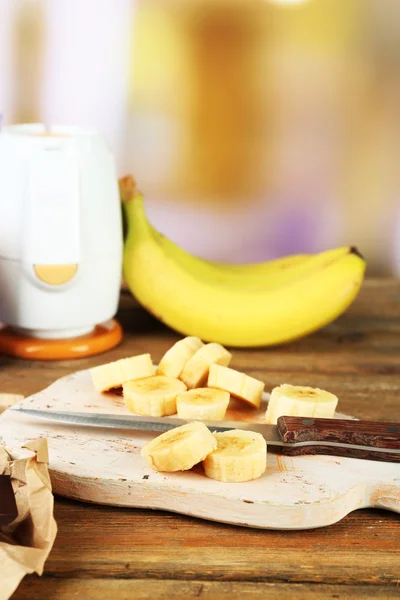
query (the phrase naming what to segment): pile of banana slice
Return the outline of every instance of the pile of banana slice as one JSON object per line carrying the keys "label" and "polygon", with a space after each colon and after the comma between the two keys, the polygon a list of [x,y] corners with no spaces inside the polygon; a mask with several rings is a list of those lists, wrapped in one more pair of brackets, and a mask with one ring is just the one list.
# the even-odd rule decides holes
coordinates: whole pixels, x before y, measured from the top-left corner
{"label": "pile of banana slice", "polygon": [[[261,381],[229,367],[233,355],[218,343],[203,343],[198,337],[189,336],[175,343],[162,358],[155,370],[150,354],[143,354],[92,368],[91,377],[96,391],[103,392],[122,387],[125,404],[132,413],[143,416],[160,417],[177,414],[180,418],[193,421],[158,436],[142,448],[141,454],[151,468],[163,472],[185,471],[202,462],[207,477],[226,482],[242,482],[256,479],[265,472],[267,461],[267,449],[265,440],[260,433],[236,429],[213,434],[202,421],[224,420],[231,396],[243,402],[244,406],[259,408],[265,384]],[[276,423],[280,415],[333,418],[339,400],[335,395],[321,389],[284,384],[272,390],[265,417],[267,423]]]}

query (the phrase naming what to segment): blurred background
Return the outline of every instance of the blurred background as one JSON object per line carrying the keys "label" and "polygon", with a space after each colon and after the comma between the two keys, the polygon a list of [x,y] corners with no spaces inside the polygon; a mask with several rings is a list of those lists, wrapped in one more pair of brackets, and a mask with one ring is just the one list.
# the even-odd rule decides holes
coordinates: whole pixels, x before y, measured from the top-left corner
{"label": "blurred background", "polygon": [[116,158],[119,176],[132,172],[146,196],[149,214],[154,225],[186,249],[206,258],[235,263],[263,260],[292,253],[313,252],[342,244],[356,244],[368,260],[369,275],[400,274],[400,0],[0,0],[0,108],[4,123],[43,121],[48,125],[62,123],[94,128],[103,132]]}

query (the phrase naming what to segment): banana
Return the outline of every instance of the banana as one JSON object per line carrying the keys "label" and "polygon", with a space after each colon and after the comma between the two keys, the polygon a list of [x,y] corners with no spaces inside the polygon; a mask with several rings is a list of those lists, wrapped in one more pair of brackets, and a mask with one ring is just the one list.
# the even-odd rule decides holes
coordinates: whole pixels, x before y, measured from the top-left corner
{"label": "banana", "polygon": [[267,461],[267,449],[266,442],[261,434],[249,431],[239,430],[233,430],[214,434],[217,444],[217,448],[204,459],[203,464],[205,473],[208,477],[224,482],[243,482],[259,478],[265,472]]}
{"label": "banana", "polygon": [[226,350],[223,346],[217,343],[210,343],[203,346],[189,359],[179,377],[184,382],[188,389],[200,387],[207,381],[209,371],[211,364],[218,364],[227,366],[230,362],[232,357],[231,353]]}
{"label": "banana", "polygon": [[[158,231],[149,223],[150,231],[159,245],[168,253],[173,254],[182,265],[190,269],[196,266],[196,272],[200,273],[205,277],[217,283],[243,287],[258,287],[264,284],[267,277],[270,284],[274,281],[282,283],[292,277],[291,269],[309,260],[313,256],[308,254],[289,255],[268,261],[249,264],[230,264],[211,261],[194,256],[182,249]],[[121,201],[125,202],[130,201],[137,193],[136,183],[132,176],[127,176],[119,181]]]}
{"label": "banana", "polygon": [[142,448],[141,454],[149,466],[155,470],[168,472],[183,471],[190,469],[201,461],[217,447],[217,442],[211,431],[202,423],[196,421],[173,429],[162,434],[151,441]]}
{"label": "banana", "polygon": [[276,424],[279,417],[284,416],[318,417],[333,418],[338,402],[338,398],[332,393],[316,388],[285,384],[274,388],[271,393],[266,413],[266,422]]}
{"label": "banana", "polygon": [[117,361],[98,366],[90,369],[93,384],[97,391],[103,392],[115,388],[120,387],[127,381],[154,376],[154,369],[150,354],[143,354],[137,356],[121,359]]}
{"label": "banana", "polygon": [[263,286],[267,282],[270,284],[283,284],[286,280],[290,280],[292,276],[292,269],[302,264],[306,264],[312,255],[301,254],[282,257],[274,260],[263,262],[248,264],[232,264],[209,261],[190,254],[175,244],[165,236],[149,225],[152,234],[157,242],[163,249],[166,253],[173,254],[176,260],[185,268],[191,269],[195,268],[197,274],[202,276],[215,283],[220,284],[229,285],[235,287],[248,287],[255,288]]}
{"label": "banana", "polygon": [[218,420],[224,419],[231,395],[226,391],[208,388],[196,388],[178,395],[176,403],[178,416],[183,419]]}
{"label": "banana", "polygon": [[162,242],[148,222],[145,214],[142,195],[130,188],[121,181],[121,186],[127,231],[124,252],[124,278],[137,300],[162,321],[180,333],[234,347],[253,347],[279,344],[298,338],[314,331],[329,323],[345,311],[357,295],[363,279],[365,268],[365,261],[353,247],[343,247],[314,255],[287,269],[284,280],[274,276],[259,278],[256,284],[240,279],[241,283],[234,284],[228,280],[216,280],[204,266],[204,261],[186,254],[183,260],[181,250],[174,245]]}
{"label": "banana", "polygon": [[285,271],[292,267],[307,261],[313,255],[305,254],[296,254],[282,257],[265,262],[242,264],[237,264],[223,263],[212,261],[203,261],[210,265],[215,269],[220,269],[220,271],[226,274],[230,273],[234,275],[246,276],[250,275],[253,277],[258,276],[263,277],[268,274],[271,275],[275,270],[276,272]]}
{"label": "banana", "polygon": [[207,386],[210,388],[216,388],[220,390],[225,390],[237,398],[244,401],[248,404],[258,408],[260,406],[262,395],[265,385],[263,382],[233,369],[216,364],[210,366]]}
{"label": "banana", "polygon": [[123,395],[127,408],[132,412],[139,415],[157,417],[171,415],[176,413],[176,399],[178,395],[186,390],[185,384],[181,381],[175,378],[163,376],[155,376],[134,381],[129,381],[123,385]]}
{"label": "banana", "polygon": [[195,337],[187,337],[175,343],[165,354],[159,362],[156,372],[157,375],[163,375],[178,378],[188,361],[203,344],[199,338]]}

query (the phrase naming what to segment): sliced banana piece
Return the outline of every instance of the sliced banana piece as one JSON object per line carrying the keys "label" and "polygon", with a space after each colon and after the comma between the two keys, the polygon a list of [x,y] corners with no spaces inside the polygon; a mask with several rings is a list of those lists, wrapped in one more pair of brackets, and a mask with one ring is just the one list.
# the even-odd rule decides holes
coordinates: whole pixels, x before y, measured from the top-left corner
{"label": "sliced banana piece", "polygon": [[178,395],[186,390],[185,384],[181,381],[175,378],[163,376],[154,376],[147,378],[128,382],[123,385],[123,394],[126,406],[132,412],[139,415],[158,417],[176,414],[176,399]]}
{"label": "sliced banana piece", "polygon": [[184,392],[177,397],[177,412],[179,417],[185,419],[218,420],[224,419],[231,395],[226,391],[208,388],[197,388]]}
{"label": "sliced banana piece", "polygon": [[211,388],[215,388],[227,391],[234,396],[257,408],[260,406],[262,395],[265,385],[263,382],[233,369],[214,364],[210,367],[207,386]]}
{"label": "sliced banana piece", "polygon": [[186,385],[190,389],[200,387],[206,383],[210,367],[213,364],[218,364],[228,366],[232,358],[231,353],[226,350],[223,346],[217,343],[209,343],[202,346],[188,361],[179,377]]}
{"label": "sliced banana piece", "polygon": [[187,362],[195,353],[198,350],[203,346],[203,342],[198,338],[193,336],[189,336],[175,343],[165,354],[159,362],[156,372],[157,375],[163,375],[173,377],[179,377]]}
{"label": "sliced banana piece", "polygon": [[291,416],[312,417],[333,418],[338,402],[338,397],[329,392],[316,388],[301,386],[295,386],[288,384],[284,384],[274,388],[271,393],[266,413],[266,422],[273,424],[277,424],[277,419],[281,416]]}
{"label": "sliced banana piece", "polygon": [[132,380],[153,376],[154,374],[154,367],[149,353],[127,358],[121,359],[117,361],[98,366],[90,369],[93,384],[96,389],[101,392],[109,390],[113,388],[121,387],[126,382]]}
{"label": "sliced banana piece", "polygon": [[215,438],[208,428],[202,422],[192,422],[169,431],[160,435],[144,446],[141,451],[142,456],[150,467],[158,471],[174,472],[175,471],[184,471],[190,469],[203,460],[217,447],[217,442]]}
{"label": "sliced banana piece", "polygon": [[214,434],[217,444],[216,450],[207,456],[203,462],[205,473],[208,477],[224,482],[243,482],[259,478],[265,472],[267,461],[267,449],[266,442],[261,434],[249,431],[241,430],[232,430]]}

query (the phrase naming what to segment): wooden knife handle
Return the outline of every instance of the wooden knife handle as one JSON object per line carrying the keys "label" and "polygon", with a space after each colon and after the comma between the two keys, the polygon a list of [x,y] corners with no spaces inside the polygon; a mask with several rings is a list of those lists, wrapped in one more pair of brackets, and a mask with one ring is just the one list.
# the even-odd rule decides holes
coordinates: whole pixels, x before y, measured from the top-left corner
{"label": "wooden knife handle", "polygon": [[[294,455],[321,454],[334,455],[392,462],[400,462],[400,453],[394,453],[389,450],[400,450],[400,423],[393,423],[317,418],[291,417],[281,416],[277,424],[279,433],[283,441],[288,443],[307,442],[318,442],[318,444],[296,448],[285,447],[282,449],[284,454]],[[365,449],[348,448],[347,444],[365,446]],[[341,446],[332,446],[324,445],[323,442],[333,442],[341,444]],[[373,451],[372,448],[380,448],[387,449],[387,452],[382,452]]]}

